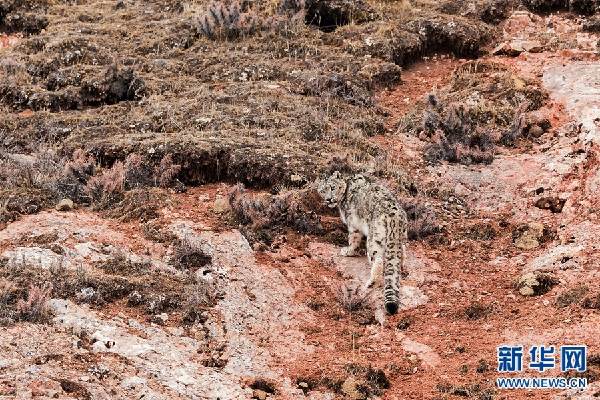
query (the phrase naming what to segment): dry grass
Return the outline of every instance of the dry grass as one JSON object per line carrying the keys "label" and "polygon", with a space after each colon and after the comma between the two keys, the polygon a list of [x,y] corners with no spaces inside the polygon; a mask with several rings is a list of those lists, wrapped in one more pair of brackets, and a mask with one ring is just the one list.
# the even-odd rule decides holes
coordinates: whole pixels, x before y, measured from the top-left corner
{"label": "dry grass", "polygon": [[193,270],[203,267],[212,262],[212,250],[208,243],[198,240],[193,240],[188,237],[183,237],[183,238],[175,240],[172,247],[171,263],[178,269]]}
{"label": "dry grass", "polygon": [[336,298],[341,307],[346,311],[350,313],[370,308],[370,304],[369,293],[359,287],[352,287],[346,284],[340,286],[336,292]]}
{"label": "dry grass", "polygon": [[20,299],[16,305],[16,311],[20,320],[29,322],[40,323],[45,323],[49,321],[52,315],[52,312],[48,304],[51,297],[52,289],[51,285],[38,286],[31,284],[29,288],[26,300]]}
{"label": "dry grass", "polygon": [[269,243],[273,234],[286,227],[292,228],[301,233],[320,233],[322,229],[320,218],[316,211],[320,211],[322,202],[319,195],[313,189],[291,190],[275,195],[266,194],[254,195],[246,190],[242,185],[238,185],[230,192],[229,199],[234,214],[241,223],[247,227],[246,236],[251,242],[262,241]]}

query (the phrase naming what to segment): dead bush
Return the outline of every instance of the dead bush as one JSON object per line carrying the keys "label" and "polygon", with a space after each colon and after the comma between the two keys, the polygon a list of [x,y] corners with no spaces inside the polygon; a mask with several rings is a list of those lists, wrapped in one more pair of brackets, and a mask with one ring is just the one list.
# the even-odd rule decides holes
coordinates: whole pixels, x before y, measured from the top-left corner
{"label": "dead bush", "polygon": [[17,318],[15,310],[15,304],[18,294],[16,285],[12,282],[2,279],[0,282],[0,326],[6,326],[12,324]]}
{"label": "dead bush", "polygon": [[477,302],[472,302],[465,308],[464,312],[468,319],[473,320],[481,319],[485,317],[493,312],[493,306],[484,304]]}
{"label": "dead bush", "polygon": [[173,162],[172,154],[166,154],[161,160],[158,166],[156,166],[154,172],[155,180],[155,184],[160,187],[164,188],[171,187],[176,181],[176,177],[181,170],[181,165],[178,165]]}
{"label": "dead bush", "polygon": [[404,198],[399,200],[407,215],[408,223],[408,236],[409,240],[418,240],[434,234],[442,232],[442,229],[433,210],[429,207],[424,205],[422,199],[418,198]]}
{"label": "dead bush", "polygon": [[352,287],[346,284],[339,287],[336,293],[336,298],[341,307],[346,311],[351,313],[365,309],[370,307],[370,302],[369,295],[367,291],[363,290],[359,287]]}
{"label": "dead bush", "polygon": [[589,287],[582,285],[573,288],[565,291],[559,294],[556,299],[555,303],[556,307],[563,308],[569,306],[573,304],[579,304],[589,291]]}
{"label": "dead bush", "polygon": [[334,0],[304,0],[305,6],[305,20],[306,24],[314,25],[324,32],[332,32],[338,27],[352,23],[359,24],[376,19],[376,13],[369,3],[363,0],[346,1]]}
{"label": "dead bush", "polygon": [[600,293],[596,293],[586,297],[582,302],[582,307],[586,309],[600,309]]}
{"label": "dead bush", "polygon": [[44,323],[49,321],[52,315],[52,312],[48,304],[52,291],[52,286],[49,285],[43,286],[30,285],[26,300],[20,299],[16,305],[16,310],[20,320],[37,323]]}
{"label": "dead bush", "polygon": [[139,77],[131,68],[119,68],[115,63],[107,68],[104,72],[97,76],[88,78],[82,82],[81,87],[78,94],[83,104],[91,106],[98,106],[106,104],[115,104],[122,101],[140,100],[146,94],[147,90],[144,80]]}
{"label": "dead bush", "polygon": [[315,212],[321,203],[318,193],[313,189],[291,190],[275,195],[266,194],[254,195],[250,193],[240,184],[229,193],[229,201],[233,211],[238,220],[248,228],[245,233],[248,239],[252,242],[261,241],[270,242],[272,235],[286,227],[292,228],[301,233],[309,233],[316,234],[322,231],[320,216]]}
{"label": "dead bush", "polygon": [[434,96],[429,96],[429,103],[430,107],[425,113],[423,121],[423,131],[434,141],[425,151],[425,159],[431,163],[436,163],[443,160],[464,164],[491,163],[494,155],[494,143],[490,136],[479,129],[463,105],[450,104],[445,110]]}
{"label": "dead bush", "polygon": [[215,306],[219,300],[223,298],[223,292],[219,289],[217,281],[202,281],[186,287],[184,295],[185,300],[182,306],[183,314],[183,324],[190,325],[197,323],[201,323],[206,321],[206,311],[210,308]]}
{"label": "dead bush", "polygon": [[263,31],[274,31],[283,33],[298,25],[304,15],[304,0],[282,0],[276,9],[274,14],[269,16],[260,14],[255,10],[251,9],[248,2],[241,3],[218,0],[210,3],[204,13],[191,22],[197,34],[212,39],[233,39],[254,34]]}
{"label": "dead bush", "polygon": [[85,189],[86,194],[89,196],[99,209],[104,209],[111,205],[120,201],[124,198],[125,186],[125,168],[123,162],[119,161],[116,161],[111,168],[108,168],[100,171],[100,173],[91,177],[86,184]]}
{"label": "dead bush", "polygon": [[179,269],[190,270],[195,270],[211,263],[212,259],[212,250],[209,244],[200,240],[194,240],[188,237],[183,237],[174,241],[172,248],[172,253],[171,262],[173,266]]}
{"label": "dead bush", "polygon": [[95,171],[95,162],[93,158],[85,153],[81,148],[74,151],[71,159],[65,162],[62,171],[58,177],[56,183],[56,188],[61,197],[65,197],[79,203],[89,202],[89,196],[86,192],[86,186],[88,181]]}
{"label": "dead bush", "polygon": [[544,12],[560,10],[568,10],[587,15],[591,15],[600,12],[600,3],[596,0],[522,0],[524,5],[533,11]]}
{"label": "dead bush", "polygon": [[357,379],[360,383],[357,387],[358,391],[367,398],[378,397],[383,395],[385,390],[390,388],[390,382],[384,371],[381,369],[374,368],[370,365],[362,365],[353,363],[345,365],[346,372]]}
{"label": "dead bush", "polygon": [[114,204],[106,211],[105,215],[111,218],[119,219],[119,221],[126,222],[136,220],[143,222],[158,218],[160,215],[159,210],[164,204],[166,197],[165,193],[155,188],[141,188],[130,190],[123,193],[122,200]]}

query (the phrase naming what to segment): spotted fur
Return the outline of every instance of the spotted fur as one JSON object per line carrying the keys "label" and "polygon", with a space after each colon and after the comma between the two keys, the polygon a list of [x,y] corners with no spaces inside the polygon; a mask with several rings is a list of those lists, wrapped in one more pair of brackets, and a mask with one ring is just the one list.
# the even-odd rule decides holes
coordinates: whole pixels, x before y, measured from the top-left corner
{"label": "spotted fur", "polygon": [[354,256],[362,241],[366,237],[367,256],[371,266],[371,275],[366,287],[382,284],[384,304],[388,313],[395,314],[399,307],[399,282],[403,271],[407,239],[407,218],[405,212],[391,192],[368,177],[361,174],[345,177],[337,171],[320,183],[317,189],[329,207],[338,207],[341,218],[348,228],[349,233],[348,237],[349,245],[341,250],[341,254],[347,256]]}

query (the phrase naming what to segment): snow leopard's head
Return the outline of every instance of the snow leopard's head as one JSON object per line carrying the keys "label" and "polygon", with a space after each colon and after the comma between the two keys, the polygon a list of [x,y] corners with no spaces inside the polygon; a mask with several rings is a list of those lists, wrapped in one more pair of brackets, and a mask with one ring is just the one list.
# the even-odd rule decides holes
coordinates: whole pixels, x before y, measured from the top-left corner
{"label": "snow leopard's head", "polygon": [[322,198],[324,199],[327,205],[331,208],[337,207],[340,201],[342,201],[346,191],[347,185],[346,181],[339,171],[335,171],[334,173],[327,178],[322,180],[319,184],[317,189]]}

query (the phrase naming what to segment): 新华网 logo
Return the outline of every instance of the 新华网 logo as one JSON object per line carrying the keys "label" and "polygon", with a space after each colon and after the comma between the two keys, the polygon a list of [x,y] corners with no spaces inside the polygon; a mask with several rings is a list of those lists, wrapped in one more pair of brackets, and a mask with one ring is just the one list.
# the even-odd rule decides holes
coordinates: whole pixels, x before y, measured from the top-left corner
{"label": "\u65b0\u534e\u7f51 logo", "polygon": [[[497,358],[498,366],[497,371],[501,373],[521,373],[527,370],[541,373],[560,368],[560,372],[565,373],[572,371],[579,373],[585,372],[587,368],[587,347],[583,345],[562,345],[558,350],[556,346],[534,345],[527,349],[522,345],[502,345],[497,348]],[[550,389],[585,388],[587,384],[587,379],[583,377],[549,377],[545,376],[531,377],[511,377],[497,377],[497,387],[504,389],[521,389],[545,388]]]}

